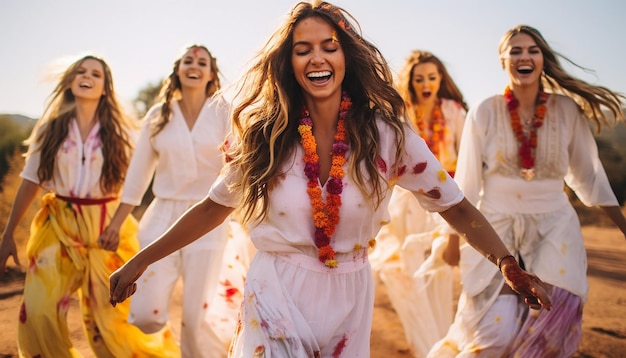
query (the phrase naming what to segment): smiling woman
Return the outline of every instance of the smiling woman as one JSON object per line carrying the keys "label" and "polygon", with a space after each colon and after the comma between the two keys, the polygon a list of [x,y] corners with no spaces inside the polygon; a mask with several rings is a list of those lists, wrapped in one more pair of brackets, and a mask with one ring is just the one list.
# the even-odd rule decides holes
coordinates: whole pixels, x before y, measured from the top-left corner
{"label": "smiling woman", "polygon": [[[151,357],[177,354],[176,344],[170,331],[166,329],[156,335],[146,335],[127,322],[128,304],[115,307],[108,305],[108,293],[107,276],[137,251],[139,246],[135,236],[136,222],[131,217],[124,221],[119,239],[102,246],[97,240],[117,202],[132,150],[135,125],[123,113],[116,98],[111,71],[103,59],[92,56],[86,56],[74,62],[61,76],[51,96],[51,100],[28,140],[29,148],[24,169],[20,175],[23,179],[15,199],[0,245],[0,273],[4,273],[9,256],[19,265],[17,249],[13,235],[18,223],[41,187],[48,192],[43,196],[41,208],[34,218],[26,251],[29,262],[24,287],[18,327],[18,347],[22,357],[67,357],[76,354],[69,337],[66,322],[70,299],[74,293],[79,292],[84,328],[91,348],[96,356],[126,357],[136,355]],[[120,335],[128,340],[119,340]]]}
{"label": "smiling woman", "polygon": [[589,124],[610,125],[609,117],[600,108],[607,107],[618,120],[624,119],[621,109],[625,98],[607,88],[589,84],[574,77],[563,69],[555,52],[537,29],[522,24],[509,30],[501,40],[499,48],[500,60],[509,82],[502,94],[487,98],[468,113],[462,137],[460,154],[455,178],[469,200],[477,205],[492,224],[516,259],[529,271],[535,273],[550,284],[550,295],[555,309],[549,312],[529,310],[496,272],[489,271],[491,265],[466,244],[461,247],[461,272],[463,287],[455,320],[447,334],[429,353],[429,357],[453,357],[478,351],[487,356],[558,357],[573,357],[581,340],[583,306],[587,299],[587,259],[579,220],[563,187],[564,181],[586,205],[600,207],[626,237],[626,219],[619,207],[599,158],[596,145]]}
{"label": "smiling woman", "polygon": [[[402,122],[405,112],[403,99],[393,87],[391,70],[378,48],[364,38],[346,11],[328,2],[298,2],[282,24],[274,33],[239,83],[233,114],[233,141],[227,154],[231,158],[205,198],[195,205],[155,241],[146,247],[110,278],[112,303],[122,302],[134,292],[136,279],[152,263],[187,245],[219,225],[234,209],[239,209],[250,228],[250,237],[258,251],[250,265],[246,278],[239,325],[229,354],[234,357],[369,357],[374,293],[374,283],[367,254],[376,234],[387,217],[387,206],[393,185],[398,185],[412,192],[426,209],[439,212],[495,263],[510,254],[482,215],[465,198],[420,137]],[[507,260],[505,279],[536,308],[551,307],[540,280],[521,270],[514,260]]]}
{"label": "smiling woman", "polygon": [[[141,219],[138,236],[142,248],[151,244],[190,207],[203,198],[225,163],[226,158],[221,148],[230,130],[229,107],[216,93],[220,88],[219,70],[216,59],[204,45],[195,44],[185,48],[182,54],[174,60],[171,71],[162,84],[157,102],[145,116],[135,151],[131,160],[120,205],[99,239],[104,243],[117,241],[124,221],[141,200],[154,176],[152,189],[155,197]],[[182,357],[212,357],[225,356],[233,333],[221,338],[218,332],[223,326],[226,332],[234,332],[236,315],[214,322],[208,314],[210,306],[229,300],[235,306],[240,296],[243,277],[230,280],[228,284],[219,282],[225,249],[229,241],[229,226],[238,224],[225,222],[191,244],[152,264],[138,281],[137,292],[131,304],[128,320],[146,333],[153,333],[168,326],[171,298],[177,281],[181,278],[184,286],[180,341]],[[231,271],[247,260],[243,255],[235,256],[232,262],[228,262]],[[240,241],[230,240],[231,244]]]}

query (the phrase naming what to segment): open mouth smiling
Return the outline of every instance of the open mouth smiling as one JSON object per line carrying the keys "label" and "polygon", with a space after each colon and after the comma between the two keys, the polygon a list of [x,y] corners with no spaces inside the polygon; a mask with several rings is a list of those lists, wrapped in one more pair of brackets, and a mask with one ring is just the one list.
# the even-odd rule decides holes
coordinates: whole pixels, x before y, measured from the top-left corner
{"label": "open mouth smiling", "polygon": [[332,76],[332,72],[328,71],[320,71],[316,72],[312,72],[307,74],[307,78],[313,82],[323,82],[329,80]]}
{"label": "open mouth smiling", "polygon": [[523,74],[529,74],[533,72],[534,68],[530,66],[526,66],[520,66],[516,69],[518,73]]}

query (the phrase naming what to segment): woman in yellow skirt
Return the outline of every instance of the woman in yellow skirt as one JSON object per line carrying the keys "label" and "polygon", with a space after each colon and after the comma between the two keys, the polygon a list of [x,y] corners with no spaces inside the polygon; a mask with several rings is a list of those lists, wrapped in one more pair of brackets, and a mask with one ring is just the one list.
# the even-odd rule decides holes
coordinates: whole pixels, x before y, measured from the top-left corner
{"label": "woman in yellow skirt", "polygon": [[118,198],[133,146],[136,127],[124,114],[116,98],[110,69],[104,60],[94,56],[85,56],[75,62],[64,71],[50,98],[47,108],[27,141],[29,148],[20,186],[0,244],[0,272],[4,272],[9,256],[19,265],[14,236],[15,228],[36,196],[40,187],[47,191],[42,200],[42,206],[32,222],[30,236],[26,249],[28,263],[22,303],[19,314],[18,343],[20,357],[79,357],[68,336],[67,314],[72,294],[78,292],[85,334],[96,357],[179,357],[178,348],[168,327],[148,336],[126,321],[130,305],[124,304],[113,307],[108,302],[109,293],[108,276],[130,258],[140,248],[136,239],[137,223],[130,217],[125,221],[119,240],[98,242],[98,238],[118,204]]}

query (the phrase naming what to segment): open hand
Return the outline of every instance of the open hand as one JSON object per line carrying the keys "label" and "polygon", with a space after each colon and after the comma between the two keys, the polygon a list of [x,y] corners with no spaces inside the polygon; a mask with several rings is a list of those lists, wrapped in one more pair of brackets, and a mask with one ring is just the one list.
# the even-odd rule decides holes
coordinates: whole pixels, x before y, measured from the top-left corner
{"label": "open hand", "polygon": [[511,259],[509,262],[503,263],[501,267],[504,278],[506,282],[512,289],[523,297],[524,297],[526,304],[533,309],[539,309],[542,307],[548,310],[551,310],[552,306],[550,299],[548,286],[536,276],[528,273],[519,266],[515,260]]}

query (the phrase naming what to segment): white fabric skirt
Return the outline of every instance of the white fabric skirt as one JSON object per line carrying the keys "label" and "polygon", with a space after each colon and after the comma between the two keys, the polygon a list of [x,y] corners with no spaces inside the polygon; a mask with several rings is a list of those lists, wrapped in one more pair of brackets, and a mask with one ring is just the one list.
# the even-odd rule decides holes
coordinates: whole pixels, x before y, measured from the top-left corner
{"label": "white fabric skirt", "polygon": [[232,357],[289,357],[298,358],[343,356],[369,358],[374,296],[374,289],[371,268],[364,249],[358,255],[348,254],[338,254],[339,267],[332,269],[326,267],[317,258],[299,254],[278,254],[258,251],[252,262],[245,282],[242,316],[231,351]]}

